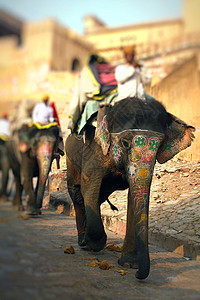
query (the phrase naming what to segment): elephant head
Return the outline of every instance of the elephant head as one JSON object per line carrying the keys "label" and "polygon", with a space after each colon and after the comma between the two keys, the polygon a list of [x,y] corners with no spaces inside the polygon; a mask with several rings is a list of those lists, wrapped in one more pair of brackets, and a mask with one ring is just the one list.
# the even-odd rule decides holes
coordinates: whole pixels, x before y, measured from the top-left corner
{"label": "elephant head", "polygon": [[[35,206],[38,208],[42,208],[42,202],[44,193],[45,185],[51,166],[54,152],[57,146],[59,137],[59,129],[57,125],[48,124],[43,126],[40,128],[34,125],[32,126],[26,126],[18,132],[18,147],[21,154],[21,175],[22,183],[25,189],[26,195],[28,195],[29,202],[35,202]],[[38,177],[36,189],[35,194],[33,191],[31,182],[33,177]]]}
{"label": "elephant head", "polygon": [[138,267],[137,278],[144,279],[149,275],[150,265],[148,246],[148,222],[149,200],[150,189],[154,167],[156,161],[163,163],[170,159],[176,154],[190,145],[192,141],[194,128],[185,124],[185,123],[167,112],[163,106],[157,101],[151,102],[146,102],[134,99],[126,99],[119,102],[113,106],[102,106],[99,110],[97,120],[97,126],[95,134],[95,140],[100,146],[104,156],[109,156],[113,168],[115,168],[125,176],[129,187],[127,221],[126,234],[123,247],[122,256],[119,260],[120,264],[128,263],[131,265],[137,263]]}

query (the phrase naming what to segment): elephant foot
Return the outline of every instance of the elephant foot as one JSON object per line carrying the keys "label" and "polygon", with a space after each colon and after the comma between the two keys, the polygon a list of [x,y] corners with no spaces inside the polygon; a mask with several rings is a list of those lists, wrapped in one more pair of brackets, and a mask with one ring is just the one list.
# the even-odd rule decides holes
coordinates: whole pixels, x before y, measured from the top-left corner
{"label": "elephant foot", "polygon": [[6,195],[2,195],[0,198],[0,202],[7,202],[8,200],[8,199]]}
{"label": "elephant foot", "polygon": [[81,247],[85,247],[86,246],[85,239],[85,234],[80,234],[78,237],[78,245]]}
{"label": "elephant foot", "polygon": [[129,268],[138,269],[138,264],[137,255],[135,251],[131,251],[133,252],[128,252],[124,254],[122,254],[122,255],[118,260],[118,264],[126,268]]}
{"label": "elephant foot", "polygon": [[150,261],[148,253],[147,255],[141,254],[143,255],[139,255],[138,260],[138,266],[139,264],[138,270],[135,275],[136,278],[142,280],[147,278],[149,274],[150,268]]}
{"label": "elephant foot", "polygon": [[101,251],[105,246],[107,239],[107,237],[105,233],[97,240],[95,236],[95,240],[91,239],[90,236],[86,234],[84,239],[86,246],[88,250],[93,250],[91,251],[97,252]]}
{"label": "elephant foot", "polygon": [[22,204],[13,204],[13,209],[17,211],[24,211],[24,208]]}
{"label": "elephant foot", "polygon": [[26,215],[31,216],[36,216],[41,215],[41,210],[39,208],[29,207],[26,209]]}

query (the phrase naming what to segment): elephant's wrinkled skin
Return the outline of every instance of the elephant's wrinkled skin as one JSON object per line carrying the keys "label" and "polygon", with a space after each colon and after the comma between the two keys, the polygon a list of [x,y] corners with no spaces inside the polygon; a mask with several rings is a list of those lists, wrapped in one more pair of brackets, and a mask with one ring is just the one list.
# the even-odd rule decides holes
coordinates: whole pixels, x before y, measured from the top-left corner
{"label": "elephant's wrinkled skin", "polygon": [[[35,126],[30,127],[28,126],[23,126],[20,130],[16,131],[13,135],[7,142],[7,150],[11,167],[15,178],[16,186],[16,194],[13,203],[15,208],[20,210],[23,209],[21,196],[24,189],[26,195],[27,205],[26,210],[28,214],[39,214],[43,199],[46,181],[50,170],[53,158],[53,155],[58,143],[59,133],[59,129],[57,125],[47,128],[39,129]],[[33,186],[33,177],[37,177],[37,184],[34,190]]]}
{"label": "elephant's wrinkled skin", "polygon": [[185,123],[166,112],[165,108],[158,102],[154,100],[146,102],[135,98],[129,98],[121,101],[112,106],[104,106],[100,107],[97,117],[97,128],[90,126],[86,127],[85,138],[85,144],[81,137],[73,134],[68,137],[65,145],[67,157],[67,180],[69,193],[73,201],[76,213],[76,219],[78,234],[78,242],[80,246],[85,246],[94,251],[99,251],[104,248],[106,241],[106,235],[100,213],[100,206],[109,196],[114,191],[129,188],[128,199],[127,221],[126,234],[121,257],[118,261],[120,265],[128,265],[132,267],[137,264],[138,270],[135,276],[140,279],[144,279],[149,275],[150,265],[148,246],[148,224],[149,194],[154,166],[156,159],[161,163],[165,162],[176,154],[190,145],[193,138],[192,132],[194,128],[185,124]]}
{"label": "elephant's wrinkled skin", "polygon": [[0,168],[1,174],[0,191],[0,200],[2,201],[6,201],[7,199],[7,190],[9,171],[10,168],[9,161],[7,153],[6,145],[6,141],[0,138]]}

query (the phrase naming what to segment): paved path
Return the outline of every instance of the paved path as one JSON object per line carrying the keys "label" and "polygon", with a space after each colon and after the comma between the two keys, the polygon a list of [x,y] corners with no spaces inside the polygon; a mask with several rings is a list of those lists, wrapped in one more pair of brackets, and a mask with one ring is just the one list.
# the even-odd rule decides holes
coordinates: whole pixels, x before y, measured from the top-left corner
{"label": "paved path", "polygon": [[[75,223],[74,218],[44,209],[43,214],[39,217],[27,219],[21,218],[19,212],[12,211],[11,202],[0,203],[0,289],[0,299],[5,300],[60,299],[58,300],[79,299],[158,299],[196,299],[200,300],[200,262],[193,260],[187,260],[175,254],[150,245],[151,269],[149,277],[145,281],[140,281],[135,278],[135,269],[128,270],[128,274],[123,276],[117,272],[121,269],[116,262],[121,253],[111,252],[106,249],[96,254],[82,250],[78,247],[77,242]],[[96,259],[100,261],[105,260],[110,264],[114,264],[114,268],[110,270],[102,270],[98,267],[91,267],[89,263]],[[113,243],[117,245],[122,243],[122,236],[107,231],[108,235],[108,243]],[[75,250],[75,254],[64,254],[64,248],[72,245]]]}

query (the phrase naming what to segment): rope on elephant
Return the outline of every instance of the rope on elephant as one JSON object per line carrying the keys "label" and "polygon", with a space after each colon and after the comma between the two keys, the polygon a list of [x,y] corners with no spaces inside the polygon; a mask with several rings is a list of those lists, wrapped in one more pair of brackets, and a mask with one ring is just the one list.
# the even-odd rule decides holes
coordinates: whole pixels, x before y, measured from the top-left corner
{"label": "rope on elephant", "polygon": [[60,127],[57,122],[50,123],[46,124],[36,123],[38,122],[33,122],[28,125],[30,127],[36,126],[38,129],[47,129],[51,127],[58,126],[56,127]]}

